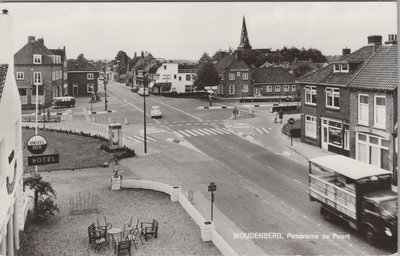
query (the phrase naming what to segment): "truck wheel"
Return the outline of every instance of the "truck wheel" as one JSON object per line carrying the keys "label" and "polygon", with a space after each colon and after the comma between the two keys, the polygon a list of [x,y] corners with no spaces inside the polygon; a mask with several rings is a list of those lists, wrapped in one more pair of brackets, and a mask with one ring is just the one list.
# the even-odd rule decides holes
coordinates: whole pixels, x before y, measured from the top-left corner
{"label": "truck wheel", "polygon": [[333,218],[332,214],[328,211],[325,208],[321,207],[320,213],[326,221],[331,222],[332,222]]}
{"label": "truck wheel", "polygon": [[366,227],[364,232],[366,241],[372,245],[376,245],[378,240],[376,234],[375,230],[374,229],[370,227]]}

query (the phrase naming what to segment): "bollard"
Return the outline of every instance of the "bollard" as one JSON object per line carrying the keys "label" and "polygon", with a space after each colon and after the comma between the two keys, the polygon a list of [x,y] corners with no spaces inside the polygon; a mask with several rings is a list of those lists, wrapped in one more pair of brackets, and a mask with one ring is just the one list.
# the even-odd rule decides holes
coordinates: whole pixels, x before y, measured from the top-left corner
{"label": "bollard", "polygon": [[125,118],[125,125],[128,125],[128,120],[129,119]]}
{"label": "bollard", "polygon": [[108,121],[108,123],[111,123],[111,118],[109,116]]}

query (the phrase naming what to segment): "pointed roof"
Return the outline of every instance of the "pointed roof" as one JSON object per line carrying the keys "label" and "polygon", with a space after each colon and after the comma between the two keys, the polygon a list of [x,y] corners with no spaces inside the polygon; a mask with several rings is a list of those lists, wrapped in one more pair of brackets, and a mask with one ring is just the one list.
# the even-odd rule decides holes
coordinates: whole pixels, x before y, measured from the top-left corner
{"label": "pointed roof", "polygon": [[42,64],[52,64],[52,59],[48,56],[54,55],[54,53],[47,48],[47,47],[40,42],[36,40],[31,40],[25,45],[16,53],[14,55],[14,64],[17,65],[33,65],[33,55],[35,54],[39,54],[43,56],[42,59]]}
{"label": "pointed roof", "polygon": [[7,74],[8,68],[8,64],[0,64],[0,100],[1,100],[4,87]]}
{"label": "pointed roof", "polygon": [[241,33],[240,43],[239,44],[238,49],[242,49],[249,50],[252,48],[249,42],[249,38],[247,32],[246,23],[245,21],[245,17],[243,16],[242,28]]}
{"label": "pointed roof", "polygon": [[218,72],[221,73],[225,72],[225,68],[229,67],[235,60],[235,56],[231,55],[226,55],[219,61],[215,64],[215,67]]}
{"label": "pointed roof", "polygon": [[83,71],[98,72],[96,68],[91,64],[89,62],[83,55],[84,54],[80,54],[76,60],[70,59],[67,63],[67,68],[68,72],[79,71]]}

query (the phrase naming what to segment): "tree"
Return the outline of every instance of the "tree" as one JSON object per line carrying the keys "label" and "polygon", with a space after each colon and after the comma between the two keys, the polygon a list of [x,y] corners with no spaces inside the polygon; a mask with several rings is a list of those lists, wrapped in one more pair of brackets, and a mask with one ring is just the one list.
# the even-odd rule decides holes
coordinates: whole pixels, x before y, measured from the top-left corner
{"label": "tree", "polygon": [[199,63],[200,65],[206,62],[208,62],[212,60],[208,53],[204,52],[200,59],[199,58]]}
{"label": "tree", "polygon": [[304,63],[303,63],[301,64],[300,64],[293,68],[293,72],[296,78],[299,78],[311,71],[312,71],[312,69],[308,64]]}
{"label": "tree", "polygon": [[205,85],[206,86],[216,86],[220,83],[220,78],[214,64],[210,61],[202,64],[201,65],[197,72],[197,74],[194,83],[194,87],[197,91],[202,90],[204,90]]}
{"label": "tree", "polygon": [[56,193],[49,182],[44,181],[39,174],[33,174],[32,176],[24,178],[24,187],[28,185],[30,189],[34,190],[34,215],[35,219],[39,221],[43,221],[55,216],[55,211],[59,212],[58,206],[53,202],[56,197]]}

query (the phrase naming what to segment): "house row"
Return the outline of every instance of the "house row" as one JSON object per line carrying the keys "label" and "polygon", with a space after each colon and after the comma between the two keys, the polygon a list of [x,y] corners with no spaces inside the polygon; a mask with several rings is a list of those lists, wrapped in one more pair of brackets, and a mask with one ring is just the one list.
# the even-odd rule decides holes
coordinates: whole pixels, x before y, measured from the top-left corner
{"label": "house row", "polygon": [[367,45],[352,53],[348,50],[344,51],[342,58],[311,74],[304,77],[297,82],[301,92],[302,113],[301,118],[301,140],[306,143],[312,144],[332,152],[344,155],[358,160],[393,172],[396,179],[397,159],[396,148],[397,124],[397,35],[389,35],[389,40],[382,44],[382,36],[369,36]]}
{"label": "house row", "polygon": [[79,56],[76,60],[67,61],[66,50],[64,46],[62,49],[51,49],[47,48],[44,42],[44,38],[37,39],[33,36],[28,36],[28,41],[14,56],[14,69],[16,81],[20,97],[22,108],[34,108],[37,100],[39,105],[47,106],[51,104],[53,98],[62,96],[67,94],[73,96],[88,96],[93,93],[97,92],[97,83],[98,72],[83,56]]}

